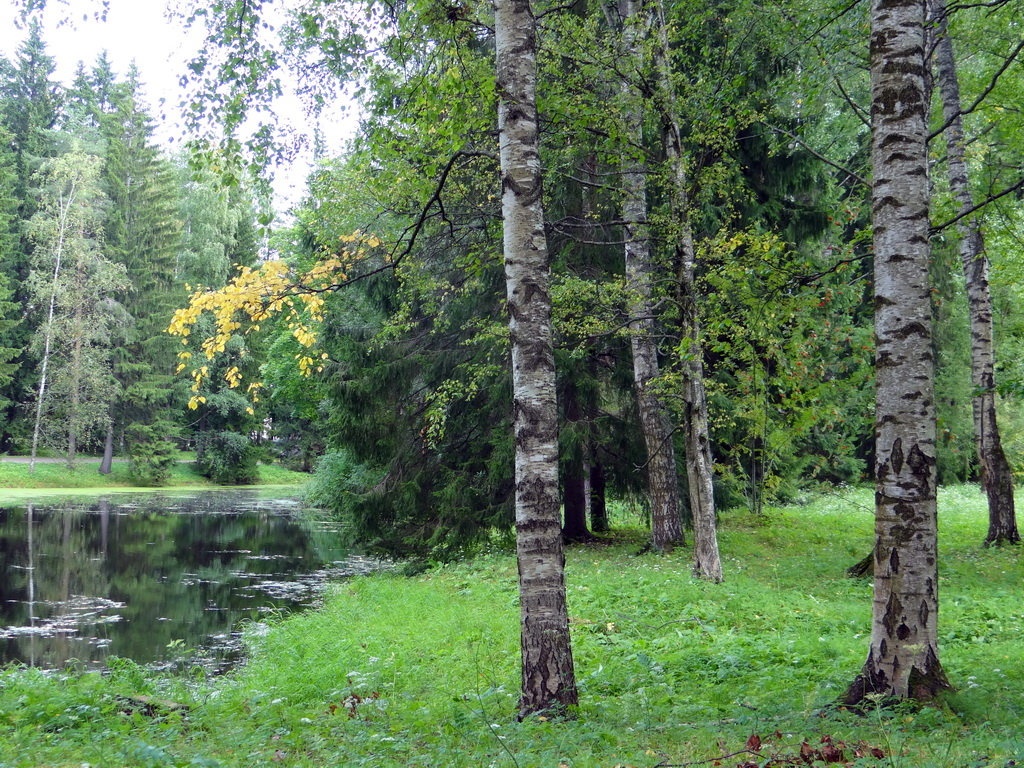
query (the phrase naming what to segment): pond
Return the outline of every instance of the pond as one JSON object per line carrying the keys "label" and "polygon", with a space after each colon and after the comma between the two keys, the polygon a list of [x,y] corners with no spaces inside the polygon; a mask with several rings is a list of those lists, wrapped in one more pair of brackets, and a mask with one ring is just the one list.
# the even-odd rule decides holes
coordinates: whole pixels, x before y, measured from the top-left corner
{"label": "pond", "polygon": [[101,667],[110,656],[124,657],[148,665],[174,665],[185,659],[215,667],[228,667],[241,656],[240,630],[246,622],[258,622],[269,614],[299,609],[314,604],[326,579],[374,569],[376,563],[339,549],[337,531],[306,521],[295,498],[270,498],[258,491],[202,491],[185,493],[120,494],[0,507],[0,663],[17,662],[44,668],[61,668],[71,663],[89,668]]}

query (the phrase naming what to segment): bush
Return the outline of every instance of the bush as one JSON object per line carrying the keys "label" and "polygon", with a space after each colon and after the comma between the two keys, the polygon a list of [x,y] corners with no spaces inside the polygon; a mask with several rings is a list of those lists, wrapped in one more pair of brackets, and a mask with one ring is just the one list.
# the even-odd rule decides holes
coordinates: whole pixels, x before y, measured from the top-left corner
{"label": "bush", "polygon": [[174,443],[168,439],[157,425],[137,425],[129,427],[126,434],[128,441],[128,450],[130,462],[130,473],[133,479],[141,485],[160,486],[167,484],[171,469],[175,462],[176,452]]}
{"label": "bush", "polygon": [[219,484],[231,485],[236,484],[253,484],[259,481],[258,467],[259,451],[246,435],[224,431],[201,435],[198,441],[197,468],[201,474]]}

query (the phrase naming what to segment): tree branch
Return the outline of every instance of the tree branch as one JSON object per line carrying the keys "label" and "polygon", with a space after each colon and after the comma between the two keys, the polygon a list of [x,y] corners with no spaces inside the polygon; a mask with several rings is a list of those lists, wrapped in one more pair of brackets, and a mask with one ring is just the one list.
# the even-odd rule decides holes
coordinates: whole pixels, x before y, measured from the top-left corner
{"label": "tree branch", "polygon": [[787,136],[796,142],[814,157],[843,173],[847,174],[849,178],[870,189],[871,184],[855,172],[831,160],[811,147],[802,139],[797,135],[785,129],[768,124],[766,124],[768,128],[776,132]]}
{"label": "tree branch", "polygon": [[957,119],[974,111],[994,89],[1000,77],[1010,66],[1024,48],[1024,39],[1022,39],[1008,56],[1001,67],[995,72],[988,85],[967,109],[962,109],[950,116],[941,127],[928,136],[928,142],[940,135]]}
{"label": "tree branch", "polygon": [[995,194],[989,196],[984,200],[965,210],[940,225],[935,225],[930,228],[931,234],[936,234],[997,200],[1007,195],[1020,190],[1024,187],[1024,178],[1020,178],[1016,183],[1005,189]]}

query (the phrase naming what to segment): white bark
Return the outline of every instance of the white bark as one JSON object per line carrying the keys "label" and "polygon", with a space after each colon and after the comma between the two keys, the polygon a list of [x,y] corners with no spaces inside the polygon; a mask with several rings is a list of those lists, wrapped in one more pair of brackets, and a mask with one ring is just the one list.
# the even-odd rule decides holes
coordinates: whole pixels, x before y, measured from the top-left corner
{"label": "white bark", "polygon": [[[623,117],[625,132],[629,142],[621,168],[624,198],[621,210],[626,232],[624,252],[630,335],[634,380],[639,416],[647,454],[647,474],[653,549],[663,551],[684,542],[680,511],[680,498],[672,427],[663,404],[652,387],[660,374],[655,338],[653,261],[648,220],[647,184],[648,169],[642,159],[644,114],[643,97],[632,83],[624,79],[620,89],[626,107]],[[639,1],[625,0],[622,4],[624,55],[642,61]]]}
{"label": "white bark", "polygon": [[521,614],[522,685],[519,717],[546,711],[563,711],[577,702],[566,606],[558,488],[558,439],[547,244],[545,239],[536,104],[536,26],[529,0],[494,0],[497,63],[498,117],[502,190],[503,242],[512,360],[516,487],[515,502]]}
{"label": "white bark", "polygon": [[870,652],[862,672],[845,696],[853,704],[872,693],[898,698],[931,699],[948,685],[938,659],[937,626],[938,596],[935,447],[934,362],[932,349],[930,291],[928,275],[929,240],[925,58],[925,0],[873,0],[871,38],[872,138],[876,363],[876,542],[874,552],[875,572]]}
{"label": "white bark", "polygon": [[695,277],[695,252],[688,212],[688,182],[681,138],[680,123],[672,81],[669,54],[670,50],[663,6],[655,0],[658,43],[656,55],[658,86],[663,107],[664,143],[670,167],[670,180],[676,244],[676,255],[679,269],[677,293],[681,312],[680,332],[683,349],[682,365],[685,408],[683,425],[686,443],[686,459],[690,506],[694,532],[694,573],[701,578],[716,582],[722,581],[723,576],[718,546],[716,514],[713,493],[713,461],[711,453],[707,405],[704,382],[703,351],[698,311],[699,297]]}

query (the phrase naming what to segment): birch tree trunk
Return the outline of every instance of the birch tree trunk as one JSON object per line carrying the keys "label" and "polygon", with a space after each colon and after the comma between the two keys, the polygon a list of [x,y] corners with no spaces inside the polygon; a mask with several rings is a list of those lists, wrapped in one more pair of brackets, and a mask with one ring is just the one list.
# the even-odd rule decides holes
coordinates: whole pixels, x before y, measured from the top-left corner
{"label": "birch tree trunk", "polygon": [[568,627],[558,491],[558,439],[547,244],[544,229],[536,101],[536,26],[529,0],[494,0],[504,255],[512,361],[515,456],[515,504],[521,616],[522,685],[519,719],[537,712],[563,712],[578,701]]}
{"label": "birch tree trunk", "polygon": [[670,189],[677,265],[677,293],[681,314],[680,327],[684,401],[685,405],[683,424],[686,446],[686,460],[690,507],[694,534],[694,574],[701,578],[720,583],[723,578],[717,539],[716,513],[713,495],[713,461],[710,448],[709,423],[704,382],[703,351],[698,310],[699,297],[695,279],[695,252],[688,212],[688,182],[669,58],[670,49],[663,7],[660,0],[655,0],[658,47],[656,51],[657,77],[663,113],[663,141],[670,170]]}
{"label": "birch tree trunk", "polygon": [[[656,551],[664,551],[685,542],[680,513],[680,499],[673,431],[665,409],[651,385],[660,374],[655,337],[653,294],[653,270],[647,200],[647,169],[642,159],[644,111],[642,97],[631,83],[624,80],[621,89],[626,108],[623,116],[628,143],[621,169],[623,192],[622,217],[625,224],[626,243],[624,248],[625,274],[629,299],[630,335],[634,380],[640,422],[647,455],[646,468],[651,519],[651,546]],[[621,7],[626,54],[638,61],[642,60],[638,35],[639,5],[638,0],[624,0]]]}
{"label": "birch tree trunk", "polygon": [[[971,366],[973,393],[972,403],[976,450],[979,462],[981,482],[988,499],[989,527],[985,545],[1020,542],[1015,513],[1012,472],[1002,447],[996,412],[995,360],[991,295],[988,282],[989,266],[981,224],[977,218],[965,217],[958,222],[959,246],[967,293],[971,333]],[[936,78],[942,102],[944,123],[948,124],[945,134],[950,188],[963,214],[974,206],[965,154],[965,142],[961,117],[961,100],[953,46],[947,27],[944,0],[931,0],[932,14],[937,26],[935,60]]]}
{"label": "birch tree trunk", "polygon": [[845,695],[846,703],[857,703],[873,692],[888,697],[928,700],[949,687],[938,658],[937,629],[938,595],[935,446],[934,370],[928,271],[929,246],[926,70],[924,52],[925,0],[872,0],[871,20],[872,164],[876,358],[876,494],[873,603],[871,644],[866,664]]}

